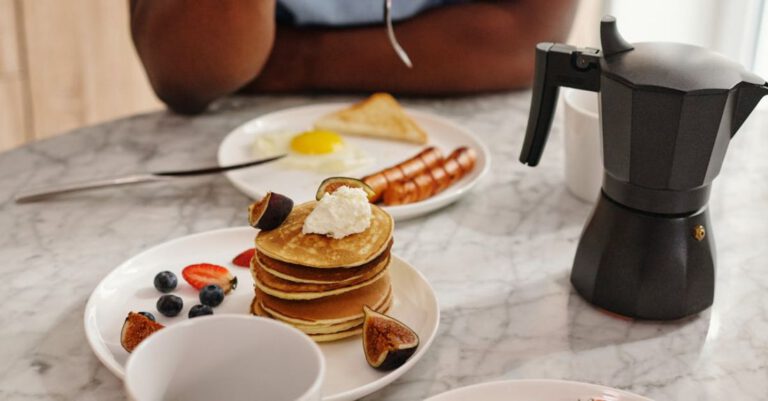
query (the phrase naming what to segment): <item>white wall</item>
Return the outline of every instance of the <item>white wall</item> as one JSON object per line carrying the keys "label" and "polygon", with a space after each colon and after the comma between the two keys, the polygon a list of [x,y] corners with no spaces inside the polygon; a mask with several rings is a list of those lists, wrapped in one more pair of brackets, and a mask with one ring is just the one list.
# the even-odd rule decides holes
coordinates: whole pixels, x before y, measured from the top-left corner
{"label": "white wall", "polygon": [[656,41],[669,41],[689,43],[709,48],[740,62],[748,68],[753,67],[763,8],[765,0],[607,0],[606,11],[617,17],[619,30],[629,42]]}
{"label": "white wall", "polygon": [[760,75],[765,79],[768,79],[768,6],[763,5],[761,16],[761,21],[760,32],[758,36],[754,61],[754,71]]}
{"label": "white wall", "polygon": [[599,29],[600,21],[605,11],[605,2],[602,0],[579,0],[579,4],[570,34],[566,43],[581,47],[587,47],[600,48]]}

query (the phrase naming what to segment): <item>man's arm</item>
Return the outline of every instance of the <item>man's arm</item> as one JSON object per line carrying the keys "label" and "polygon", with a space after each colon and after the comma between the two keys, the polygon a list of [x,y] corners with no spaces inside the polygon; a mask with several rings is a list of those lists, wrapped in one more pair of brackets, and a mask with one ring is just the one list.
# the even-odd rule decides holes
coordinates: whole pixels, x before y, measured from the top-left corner
{"label": "man's arm", "polygon": [[250,92],[286,92],[306,90],[353,91],[384,90],[397,93],[428,94],[453,94],[512,89],[530,85],[535,44],[540,41],[562,41],[567,36],[575,10],[576,0],[526,0],[468,3],[433,9],[395,25],[397,37],[414,62],[413,70],[405,67],[391,48],[383,25],[351,28],[302,28],[279,26],[275,34],[274,0],[231,1],[132,0],[132,29],[135,43],[157,95],[175,111],[192,113],[202,111],[210,101],[241,88]]}
{"label": "man's arm", "polygon": [[[274,50],[259,77],[247,86],[245,90],[267,92],[304,90],[355,91],[384,90],[397,93],[436,95],[441,94],[462,94],[513,89],[529,86],[532,80],[535,44],[541,41],[564,41],[569,33],[577,2],[573,0],[520,0],[516,1],[476,2],[437,8],[395,25],[396,35],[415,65],[410,70],[399,59],[390,45],[384,25],[341,29],[307,29],[278,26]],[[287,76],[285,66],[297,64],[304,67]]]}
{"label": "man's arm", "polygon": [[175,111],[187,114],[202,112],[212,100],[235,91],[258,75],[267,60],[274,41],[275,27],[275,0],[130,0],[131,31],[135,46],[152,85],[159,98]]}

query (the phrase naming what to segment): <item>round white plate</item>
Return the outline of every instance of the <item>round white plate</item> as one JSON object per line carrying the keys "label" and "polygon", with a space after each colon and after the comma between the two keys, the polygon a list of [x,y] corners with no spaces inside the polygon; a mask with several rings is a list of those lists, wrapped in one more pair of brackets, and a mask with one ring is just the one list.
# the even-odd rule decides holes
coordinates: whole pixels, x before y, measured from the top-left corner
{"label": "round white plate", "polygon": [[[238,279],[239,287],[228,295],[222,305],[215,309],[215,314],[231,313],[248,314],[254,293],[252,287],[253,283],[249,269],[236,266],[231,263],[232,257],[252,246],[256,230],[249,227],[239,227],[205,232],[176,239],[154,247],[135,256],[116,268],[100,282],[91,295],[85,309],[84,318],[85,332],[91,347],[103,364],[119,377],[123,379],[125,363],[129,355],[120,345],[120,332],[123,322],[129,311],[148,311],[154,314],[160,323],[167,325],[185,321],[190,307],[198,302],[197,292],[180,277],[182,268],[193,263],[209,262],[227,267]],[[435,337],[439,320],[439,310],[434,291],[421,273],[393,254],[390,269],[394,298],[393,304],[388,314],[410,326],[420,337],[420,345],[415,354],[401,367],[391,372],[380,372],[368,366],[364,355],[360,336],[320,346],[328,365],[322,393],[325,401],[353,400],[371,393],[387,385],[408,371],[426,352]],[[184,309],[176,318],[167,318],[156,311],[155,303],[161,295],[153,286],[153,277],[162,270],[170,270],[177,275],[180,284],[173,293],[184,299]]]}
{"label": "round white plate", "polygon": [[[279,161],[251,168],[228,172],[226,175],[233,185],[252,198],[258,199],[269,191],[281,193],[300,203],[314,199],[316,191],[322,180],[332,175],[338,176],[361,177],[399,163],[418,153],[425,146],[390,140],[345,135],[344,139],[376,159],[372,163],[364,167],[338,174],[328,174],[287,168]],[[438,147],[446,155],[459,146],[467,146],[476,150],[477,162],[472,172],[436,196],[413,204],[384,207],[398,221],[422,215],[454,202],[471,189],[490,167],[490,155],[486,147],[469,131],[443,118],[424,112],[407,109],[407,113],[429,134],[429,144]],[[223,166],[246,162],[254,159],[252,144],[258,135],[280,132],[299,132],[310,129],[319,117],[347,106],[343,103],[336,103],[292,108],[264,115],[243,124],[227,135],[219,146],[218,163]]]}
{"label": "round white plate", "polygon": [[651,399],[608,387],[588,383],[557,380],[510,380],[478,384],[456,389],[437,395],[425,401],[468,401],[472,400],[495,401],[593,401],[652,401]]}

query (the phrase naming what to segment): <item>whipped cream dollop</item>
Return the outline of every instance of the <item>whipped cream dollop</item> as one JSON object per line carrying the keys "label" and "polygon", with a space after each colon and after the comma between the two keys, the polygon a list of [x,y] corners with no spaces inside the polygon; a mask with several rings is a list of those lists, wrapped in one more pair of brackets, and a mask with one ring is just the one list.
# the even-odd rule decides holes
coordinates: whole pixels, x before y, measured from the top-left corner
{"label": "whipped cream dollop", "polygon": [[353,188],[346,186],[341,186],[332,193],[326,193],[318,202],[315,208],[307,217],[302,228],[303,234],[320,234],[327,235],[335,239],[340,239],[350,235],[363,232],[370,227],[372,214],[370,203],[364,190],[360,188]]}

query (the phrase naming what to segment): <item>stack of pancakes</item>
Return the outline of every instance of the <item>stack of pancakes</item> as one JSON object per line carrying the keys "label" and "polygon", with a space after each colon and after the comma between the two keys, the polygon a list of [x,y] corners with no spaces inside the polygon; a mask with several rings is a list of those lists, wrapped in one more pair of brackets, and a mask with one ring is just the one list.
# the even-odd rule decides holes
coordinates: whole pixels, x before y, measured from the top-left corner
{"label": "stack of pancakes", "polygon": [[389,309],[392,299],[389,273],[390,253],[392,242],[393,222],[390,216],[375,205],[371,205],[372,213],[371,225],[366,231],[339,239],[317,234],[303,234],[302,229],[305,219],[315,207],[316,201],[296,206],[283,224],[274,230],[258,232],[255,242],[256,252],[251,262],[251,270],[255,284],[255,297],[250,308],[253,314],[272,318],[291,324],[319,342],[338,340],[360,333],[362,329],[364,305],[383,313]]}

